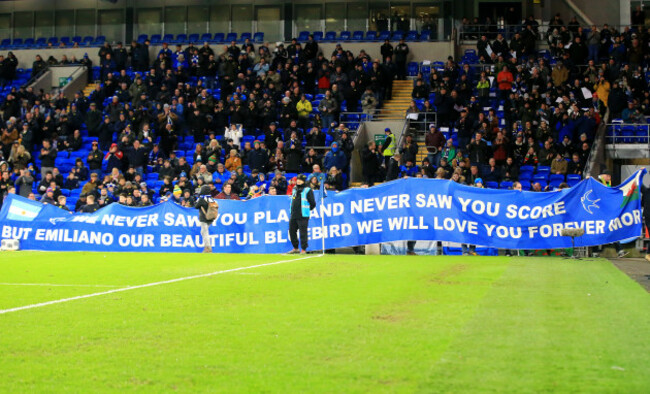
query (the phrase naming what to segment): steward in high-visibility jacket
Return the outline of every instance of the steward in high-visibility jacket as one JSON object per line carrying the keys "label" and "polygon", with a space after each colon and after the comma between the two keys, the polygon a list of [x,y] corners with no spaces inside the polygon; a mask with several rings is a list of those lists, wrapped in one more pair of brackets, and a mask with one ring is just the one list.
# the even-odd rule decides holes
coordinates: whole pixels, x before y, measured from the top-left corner
{"label": "steward in high-visibility jacket", "polygon": [[[308,224],[311,210],[317,207],[312,189],[306,183],[306,176],[302,174],[298,175],[296,185],[292,192],[291,209],[289,226],[290,240],[294,249],[288,253],[298,253],[305,254],[308,246]],[[298,248],[299,245],[298,232],[300,237],[300,251]]]}
{"label": "steward in high-visibility jacket", "polygon": [[385,129],[386,136],[383,144],[382,145],[382,154],[384,157],[384,162],[387,169],[390,161],[390,158],[394,155],[395,151],[395,137],[389,127]]}

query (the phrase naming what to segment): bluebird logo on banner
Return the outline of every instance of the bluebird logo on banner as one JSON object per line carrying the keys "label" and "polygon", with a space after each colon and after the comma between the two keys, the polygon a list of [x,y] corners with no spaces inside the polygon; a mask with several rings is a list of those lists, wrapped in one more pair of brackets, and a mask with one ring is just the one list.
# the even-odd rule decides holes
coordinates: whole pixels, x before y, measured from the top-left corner
{"label": "bluebird logo on banner", "polygon": [[589,196],[593,191],[594,190],[590,190],[584,194],[581,198],[582,205],[585,210],[586,211],[590,214],[593,214],[592,209],[598,208],[600,207],[596,204],[601,200],[599,199],[595,200],[591,200],[590,201]]}
{"label": "bluebird logo on banner", "polygon": [[[560,235],[565,228],[583,228],[585,234],[576,240],[576,246],[598,245],[639,237],[643,226],[639,185],[645,170],[641,170],[617,187],[607,187],[593,179],[584,180],[572,188],[553,192],[533,192],[510,190],[481,189],[438,179],[400,179],[370,188],[351,189],[320,199],[321,191],[315,189],[316,197],[320,202],[312,212],[309,231],[310,249],[315,250],[408,240],[444,241],[507,249],[546,249],[571,247],[571,239]],[[114,203],[91,214],[70,214],[51,205],[44,205],[10,194],[0,210],[0,237],[4,239],[19,239],[22,249],[62,251],[199,252],[203,247],[197,210],[183,207],[169,201],[154,206],[138,208],[128,207]],[[220,200],[220,215],[209,229],[213,251],[227,253],[282,253],[291,250],[288,234],[290,196],[264,196],[246,201]]]}

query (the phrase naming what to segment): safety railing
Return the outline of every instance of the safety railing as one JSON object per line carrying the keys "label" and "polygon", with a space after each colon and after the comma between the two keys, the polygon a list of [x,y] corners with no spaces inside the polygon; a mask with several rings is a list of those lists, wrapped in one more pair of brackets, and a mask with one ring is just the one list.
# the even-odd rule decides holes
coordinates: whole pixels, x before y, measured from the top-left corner
{"label": "safety railing", "polygon": [[616,149],[616,145],[627,144],[647,145],[643,148],[648,150],[650,142],[650,124],[646,123],[640,123],[636,124],[630,123],[616,123],[608,123],[606,129],[605,143],[608,145],[612,145]]}

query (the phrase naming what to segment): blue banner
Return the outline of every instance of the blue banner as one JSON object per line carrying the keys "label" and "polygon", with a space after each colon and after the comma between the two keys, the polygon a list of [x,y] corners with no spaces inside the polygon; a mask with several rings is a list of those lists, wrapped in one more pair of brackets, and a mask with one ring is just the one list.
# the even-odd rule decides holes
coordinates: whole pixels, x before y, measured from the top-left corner
{"label": "blue banner", "polygon": [[[313,212],[309,225],[309,250],[321,250],[324,240],[326,249],[394,241],[411,240],[446,241],[509,249],[541,249],[571,247],[571,238],[560,236],[563,228],[584,228],[584,236],[576,238],[576,246],[592,246],[638,237],[643,230],[639,184],[646,170],[641,170],[617,187],[607,187],[593,179],[584,180],[572,188],[554,192],[537,193],[524,191],[480,189],[444,180],[424,179],[402,179],[365,189],[352,189],[339,193],[330,193]],[[58,251],[194,252],[202,250],[197,210],[166,202],[151,207],[135,208],[112,204],[92,214],[71,214],[53,206],[41,204],[10,194],[0,210],[0,238],[20,239],[20,249]],[[292,249],[288,235],[290,196],[264,196],[247,201],[220,200],[219,217],[210,229],[214,251],[226,253],[283,253]]]}

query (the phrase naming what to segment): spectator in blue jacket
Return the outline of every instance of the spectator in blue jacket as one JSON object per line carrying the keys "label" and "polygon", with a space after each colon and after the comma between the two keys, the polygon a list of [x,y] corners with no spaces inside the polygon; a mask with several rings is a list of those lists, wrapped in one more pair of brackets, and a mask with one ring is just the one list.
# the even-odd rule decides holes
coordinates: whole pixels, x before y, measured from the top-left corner
{"label": "spectator in blue jacket", "polygon": [[344,171],[348,166],[346,154],[340,150],[338,142],[334,141],[336,142],[332,142],[330,151],[325,155],[323,164],[326,171],[328,172],[331,167],[335,167]]}

